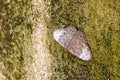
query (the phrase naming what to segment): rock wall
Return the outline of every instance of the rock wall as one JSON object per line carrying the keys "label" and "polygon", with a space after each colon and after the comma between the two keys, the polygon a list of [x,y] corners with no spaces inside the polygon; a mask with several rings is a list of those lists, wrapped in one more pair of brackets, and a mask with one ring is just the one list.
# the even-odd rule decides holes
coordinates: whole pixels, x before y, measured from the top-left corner
{"label": "rock wall", "polygon": [[[120,4],[119,0],[108,0],[110,1],[104,0],[105,1],[99,0],[87,0],[89,1],[83,0],[28,0],[10,0],[6,1],[0,1],[0,11],[1,9],[0,15],[1,19],[0,20],[0,61],[1,61],[0,68],[0,79],[9,80],[120,80],[120,73],[119,65],[120,57],[120,41],[119,43],[120,37],[120,10]],[[92,52],[93,58],[89,61],[85,61],[81,60],[69,52],[57,43],[53,38],[53,30],[61,27],[64,25],[71,25],[76,26],[83,29],[85,33],[87,40]]]}

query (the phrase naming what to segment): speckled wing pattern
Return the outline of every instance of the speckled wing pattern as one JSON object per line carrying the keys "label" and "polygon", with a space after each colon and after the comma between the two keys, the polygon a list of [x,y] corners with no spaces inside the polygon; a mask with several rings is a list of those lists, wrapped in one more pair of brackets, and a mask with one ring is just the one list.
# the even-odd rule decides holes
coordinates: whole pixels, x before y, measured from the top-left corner
{"label": "speckled wing pattern", "polygon": [[53,35],[54,39],[62,46],[73,54],[79,58],[83,60],[88,60],[92,59],[91,51],[88,45],[87,44],[87,43],[84,32],[80,31],[82,30],[76,29],[76,28],[72,26],[69,26],[67,27],[54,30]]}

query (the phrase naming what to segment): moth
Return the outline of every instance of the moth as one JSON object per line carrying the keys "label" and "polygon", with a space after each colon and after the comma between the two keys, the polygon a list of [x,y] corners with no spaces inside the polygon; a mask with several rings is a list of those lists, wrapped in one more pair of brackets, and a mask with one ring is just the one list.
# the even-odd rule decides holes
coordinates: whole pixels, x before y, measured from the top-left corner
{"label": "moth", "polygon": [[53,36],[56,41],[63,47],[73,54],[74,55],[83,60],[89,61],[88,60],[92,59],[92,56],[91,51],[89,47],[86,39],[85,34],[82,30],[75,28],[77,27],[71,26],[67,26],[69,27],[66,27],[54,30],[53,32]]}

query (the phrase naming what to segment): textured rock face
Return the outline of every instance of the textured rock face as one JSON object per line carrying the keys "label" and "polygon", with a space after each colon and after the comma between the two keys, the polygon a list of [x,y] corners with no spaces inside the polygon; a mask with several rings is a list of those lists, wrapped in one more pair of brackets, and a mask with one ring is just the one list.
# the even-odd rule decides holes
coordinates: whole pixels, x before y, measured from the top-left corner
{"label": "textured rock face", "polygon": [[67,26],[69,27],[58,29],[57,29],[53,32],[53,36],[56,41],[62,46],[66,49],[68,50],[73,54],[83,60],[90,60],[92,57],[91,52],[88,45],[87,44],[87,43],[84,32],[80,31],[82,30],[77,30],[76,28],[72,26]]}

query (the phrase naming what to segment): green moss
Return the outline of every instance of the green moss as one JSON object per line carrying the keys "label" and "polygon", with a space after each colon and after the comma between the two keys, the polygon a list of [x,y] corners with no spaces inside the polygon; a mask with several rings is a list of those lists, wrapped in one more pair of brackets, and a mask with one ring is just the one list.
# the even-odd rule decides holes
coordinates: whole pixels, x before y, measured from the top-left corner
{"label": "green moss", "polygon": [[[50,23],[49,20],[47,24],[49,30],[48,35],[49,40],[48,41],[48,45],[50,49],[50,51],[53,56],[54,60],[52,66],[53,71],[53,75],[51,76],[51,80],[105,80],[119,80],[120,78],[120,68],[119,70],[120,62],[120,29],[120,1],[118,0],[85,0],[51,0],[49,8],[49,14],[51,19]],[[32,56],[31,40],[30,36],[32,31],[32,24],[29,19],[29,15],[31,14],[31,2],[30,0],[12,0],[9,2],[1,0],[0,3],[0,61],[4,62],[5,68],[4,75],[6,76],[8,80],[23,80],[26,76],[26,72],[25,67],[30,60],[31,54]],[[83,61],[79,59],[60,46],[53,38],[52,33],[54,29],[62,27],[60,26],[62,25],[73,25],[83,29],[86,34],[87,39],[91,49],[93,57],[91,61]],[[49,1],[45,3],[49,3]]]}
{"label": "green moss", "polygon": [[32,53],[31,44],[31,39],[30,37],[32,29],[32,25],[28,19],[29,16],[28,11],[30,10],[31,2],[30,0],[10,0],[10,2],[5,1],[1,0],[0,3],[0,25],[1,23],[0,28],[0,61],[4,63],[5,69],[3,72],[7,79],[8,80],[24,80],[26,72],[25,67],[28,62],[25,61],[27,60],[29,60]]}
{"label": "green moss", "polygon": [[[49,35],[50,39],[49,39],[51,54],[53,54],[55,59],[55,63],[53,63],[54,75],[53,73],[52,80],[60,80],[58,79],[67,80],[114,80],[119,80],[120,78],[120,72],[119,68],[120,64],[120,38],[120,12],[120,4],[119,0],[95,0],[97,1],[89,0],[51,0],[51,3],[49,11],[51,19],[51,20],[52,21],[48,22],[48,26],[51,31],[49,31]],[[53,39],[52,34],[53,30],[61,27],[61,23],[63,25],[72,25],[76,26],[80,28],[83,28],[85,33],[92,52],[93,57],[91,61],[83,61],[79,59],[64,49]]]}

